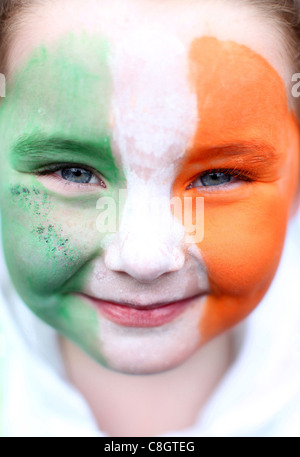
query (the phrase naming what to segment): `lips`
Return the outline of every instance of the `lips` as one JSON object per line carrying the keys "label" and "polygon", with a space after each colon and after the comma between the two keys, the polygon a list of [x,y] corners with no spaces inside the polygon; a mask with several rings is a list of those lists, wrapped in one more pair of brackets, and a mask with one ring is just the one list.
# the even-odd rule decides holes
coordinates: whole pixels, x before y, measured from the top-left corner
{"label": "lips", "polygon": [[163,304],[154,304],[146,306],[142,306],[137,304],[123,304],[100,300],[89,296],[84,296],[92,305],[95,308],[105,317],[116,324],[126,327],[149,328],[158,327],[172,321],[186,310],[194,301],[196,297],[189,298],[179,301]]}

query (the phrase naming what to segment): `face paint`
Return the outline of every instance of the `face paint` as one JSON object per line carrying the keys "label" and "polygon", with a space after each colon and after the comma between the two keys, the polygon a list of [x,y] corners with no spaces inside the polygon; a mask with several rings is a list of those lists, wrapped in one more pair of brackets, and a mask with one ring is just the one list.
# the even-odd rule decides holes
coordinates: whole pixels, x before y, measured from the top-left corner
{"label": "face paint", "polygon": [[[244,317],[259,301],[269,285],[279,258],[296,177],[291,178],[295,165],[295,144],[298,139],[291,122],[286,122],[289,127],[282,135],[282,120],[290,119],[283,85],[275,71],[261,58],[242,46],[205,39],[194,42],[190,53],[191,81],[187,51],[175,33],[134,28],[114,38],[110,47],[104,39],[97,36],[73,36],[38,51],[14,81],[0,111],[1,138],[4,164],[1,170],[1,200],[3,215],[3,235],[8,265],[18,291],[34,312],[64,335],[74,341],[96,360],[112,368],[131,373],[153,373],[173,368],[193,354],[202,343]],[[184,246],[184,231],[181,224],[173,237],[158,215],[156,231],[153,218],[147,218],[150,198],[170,198],[173,190],[177,196],[205,196],[205,240],[198,246]],[[109,302],[145,307],[187,301],[184,312],[166,324],[153,328],[119,325],[107,318],[82,295]],[[116,192],[127,187],[128,193],[120,228],[113,239],[96,230],[98,197],[107,195],[117,201]],[[242,184],[204,192],[194,185],[200,173],[217,168],[238,170],[248,178]],[[77,167],[96,172],[106,185],[75,185],[57,178],[58,169]],[[268,90],[262,85],[261,70],[267,77]],[[137,211],[142,201],[144,206],[143,216]],[[275,218],[276,224],[269,224],[270,217]],[[169,207],[167,217],[168,222],[172,215]],[[260,109],[253,110],[253,100]]]}
{"label": "face paint", "polygon": [[[77,342],[101,363],[105,362],[99,350],[100,340],[97,314],[95,310],[84,305],[76,294],[82,289],[90,270],[89,260],[102,252],[105,235],[95,231],[96,207],[99,193],[114,197],[114,187],[123,181],[112,157],[108,127],[109,123],[110,75],[107,62],[109,52],[107,42],[101,38],[90,39],[86,36],[75,37],[71,35],[49,48],[43,47],[36,51],[25,67],[14,79],[0,108],[1,124],[1,144],[3,159],[1,170],[1,195],[3,239],[7,263],[16,288],[24,300],[37,315],[71,339]],[[83,192],[79,185],[60,180],[55,175],[56,170],[65,167],[87,167],[104,178],[108,186],[90,185],[90,192]],[[87,61],[85,50],[87,46],[94,49],[93,57]]]}
{"label": "face paint", "polygon": [[[192,43],[190,51],[191,76],[198,98],[199,123],[193,144],[187,153],[174,187],[176,196],[205,197],[205,236],[198,248],[205,263],[212,291],[207,300],[200,323],[201,340],[206,341],[243,319],[259,302],[269,287],[279,262],[291,205],[297,189],[299,162],[299,135],[296,119],[289,109],[283,81],[272,67],[261,57],[248,48],[233,42],[221,42],[213,38],[200,38]],[[210,172],[226,173],[234,177],[236,182],[206,188],[197,177]]]}

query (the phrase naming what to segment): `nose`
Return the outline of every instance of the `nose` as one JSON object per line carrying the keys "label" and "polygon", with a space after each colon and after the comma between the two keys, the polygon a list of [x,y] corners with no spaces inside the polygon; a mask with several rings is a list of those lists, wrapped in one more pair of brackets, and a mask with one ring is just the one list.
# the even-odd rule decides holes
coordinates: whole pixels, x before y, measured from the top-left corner
{"label": "nose", "polygon": [[145,192],[141,196],[140,192],[128,192],[127,198],[123,212],[119,230],[115,237],[106,250],[104,257],[106,267],[111,270],[125,273],[140,282],[150,283],[165,274],[180,270],[186,261],[183,248],[184,228],[173,216],[170,207],[170,198],[162,195],[154,199]]}

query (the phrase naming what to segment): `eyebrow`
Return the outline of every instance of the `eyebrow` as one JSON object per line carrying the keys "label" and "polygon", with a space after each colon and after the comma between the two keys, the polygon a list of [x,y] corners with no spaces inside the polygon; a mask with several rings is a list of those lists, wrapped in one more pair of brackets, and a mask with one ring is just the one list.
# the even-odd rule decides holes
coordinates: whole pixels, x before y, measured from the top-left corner
{"label": "eyebrow", "polygon": [[96,142],[90,141],[80,141],[72,139],[56,137],[44,137],[36,135],[22,136],[13,146],[11,159],[13,164],[20,168],[25,167],[29,171],[34,169],[39,164],[40,166],[55,162],[67,162],[76,163],[76,161],[85,163],[87,160],[89,165],[96,169],[101,168],[102,172],[106,171],[108,174],[117,179],[119,178],[119,172],[116,166],[111,152],[110,139],[108,136],[104,136]]}
{"label": "eyebrow", "polygon": [[[215,155],[221,154],[226,157],[231,156],[237,157],[238,156],[255,156],[256,158],[261,157],[268,160],[277,159],[278,153],[275,148],[275,147],[267,143],[255,140],[251,141],[245,141],[233,143],[227,143],[210,147],[205,149],[205,153],[210,152]],[[254,154],[260,154],[258,155]]]}
{"label": "eyebrow", "polygon": [[43,160],[45,152],[53,154],[60,154],[63,152],[70,152],[80,154],[85,153],[89,155],[99,155],[100,152],[106,152],[104,151],[109,145],[109,140],[105,137],[103,140],[96,144],[92,142],[83,142],[71,139],[66,139],[57,137],[43,138],[35,136],[21,137],[14,146],[13,149],[13,153],[24,159],[35,160]]}
{"label": "eyebrow", "polygon": [[237,162],[247,160],[247,164],[251,166],[256,167],[266,164],[271,165],[277,165],[283,160],[282,156],[274,146],[267,143],[256,140],[233,143],[227,143],[207,148],[204,147],[199,149],[199,153],[194,157],[193,161],[199,161],[202,157],[202,155],[206,157],[230,159],[231,158]]}

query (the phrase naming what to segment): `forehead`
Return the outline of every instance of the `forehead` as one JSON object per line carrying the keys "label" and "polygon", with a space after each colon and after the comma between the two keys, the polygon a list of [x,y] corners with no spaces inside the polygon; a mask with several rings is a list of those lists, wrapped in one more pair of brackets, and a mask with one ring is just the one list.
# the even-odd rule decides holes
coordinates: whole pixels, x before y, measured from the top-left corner
{"label": "forehead", "polygon": [[83,3],[81,0],[55,0],[51,2],[41,2],[30,9],[21,23],[12,45],[9,61],[9,73],[17,69],[19,65],[39,43],[51,43],[69,31],[78,32],[85,30],[92,34],[98,33],[107,37],[110,42],[120,43],[130,33],[137,39],[142,30],[162,31],[167,35],[176,35],[188,51],[193,40],[202,36],[213,36],[222,41],[230,40],[246,46],[263,56],[276,70],[285,82],[290,78],[290,66],[287,59],[282,35],[271,18],[262,17],[261,13],[252,5],[234,0],[190,0],[183,2],[176,0],[88,0]]}
{"label": "forehead", "polygon": [[[213,126],[208,118],[215,120],[214,127],[218,132],[224,130],[232,131],[236,122],[240,123],[240,112],[247,113],[248,124],[259,122],[250,100],[262,105],[261,113],[266,117],[279,105],[278,96],[281,104],[285,86],[278,84],[280,77],[287,81],[288,65],[281,57],[282,49],[279,39],[274,40],[274,29],[264,22],[255,10],[229,2],[190,2],[186,8],[174,1],[166,2],[143,1],[138,3],[113,1],[89,1],[74,8],[75,0],[66,0],[41,6],[27,18],[27,29],[23,24],[16,37],[10,55],[9,65],[12,72],[28,59],[33,51],[43,45],[46,53],[40,52],[23,81],[22,98],[31,104],[32,111],[38,122],[50,122],[52,128],[67,132],[69,124],[74,127],[70,134],[94,136],[105,135],[112,131],[113,151],[128,167],[156,169],[177,162],[191,144],[200,122],[206,119],[210,130]],[[267,124],[270,120],[263,122],[267,130],[276,126]],[[278,127],[283,118],[277,116]],[[167,19],[172,13],[172,21]]]}

